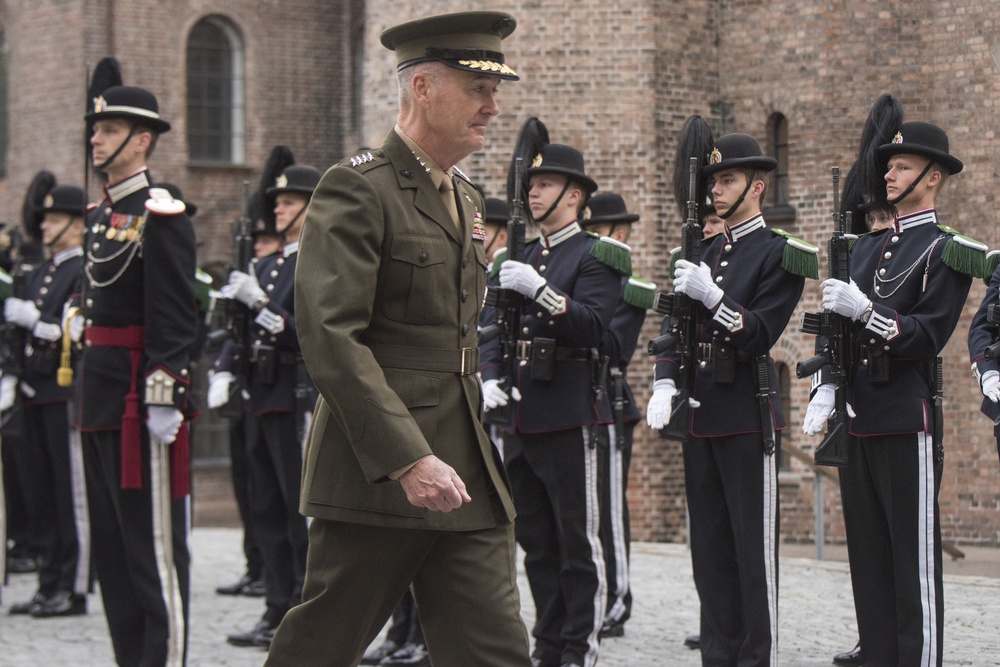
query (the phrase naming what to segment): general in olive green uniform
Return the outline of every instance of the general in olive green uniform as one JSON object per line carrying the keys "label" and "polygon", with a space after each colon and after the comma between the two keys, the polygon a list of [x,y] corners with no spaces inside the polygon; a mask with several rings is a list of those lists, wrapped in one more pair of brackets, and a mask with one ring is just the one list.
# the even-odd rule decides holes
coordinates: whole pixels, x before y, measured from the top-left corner
{"label": "general in olive green uniform", "polygon": [[[473,12],[420,20],[386,30],[381,41],[395,52],[408,98],[401,101],[400,120],[381,147],[352,156],[327,171],[308,206],[296,275],[296,321],[305,362],[320,394],[305,453],[301,511],[314,517],[301,604],[288,613],[275,633],[267,665],[355,665],[411,583],[435,667],[529,665],[527,633],[519,616],[512,520],[515,512],[496,449],[481,426],[481,389],[475,373],[478,359],[476,325],[485,285],[487,263],[482,244],[483,199],[471,183],[452,169],[454,163],[480,147],[466,121],[487,122],[498,112],[493,96],[501,78],[516,79],[513,70],[503,64],[499,41],[514,30],[514,18],[499,12]],[[448,124],[433,109],[447,108],[455,125],[470,134],[457,140],[436,123]],[[432,465],[441,484],[421,486],[422,472]]]}

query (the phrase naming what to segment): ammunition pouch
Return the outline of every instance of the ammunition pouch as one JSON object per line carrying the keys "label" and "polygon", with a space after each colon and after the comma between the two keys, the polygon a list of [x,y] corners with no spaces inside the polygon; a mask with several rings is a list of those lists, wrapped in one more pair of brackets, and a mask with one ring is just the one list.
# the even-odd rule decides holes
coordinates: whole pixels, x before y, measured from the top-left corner
{"label": "ammunition pouch", "polygon": [[557,348],[555,339],[547,338],[537,337],[533,339],[531,347],[531,379],[534,381],[545,382],[549,382],[553,380],[555,375],[556,353]]}
{"label": "ammunition pouch", "polygon": [[256,381],[266,385],[272,385],[276,381],[278,358],[277,352],[273,346],[259,344],[255,343],[252,347],[250,361],[252,365],[253,376]]}
{"label": "ammunition pouch", "polygon": [[868,379],[870,383],[877,384],[884,384],[891,381],[891,356],[884,354],[874,355],[868,352],[865,359],[868,369]]}
{"label": "ammunition pouch", "polygon": [[60,341],[46,341],[35,339],[25,349],[25,365],[26,369],[38,375],[46,377],[54,377],[60,365]]}

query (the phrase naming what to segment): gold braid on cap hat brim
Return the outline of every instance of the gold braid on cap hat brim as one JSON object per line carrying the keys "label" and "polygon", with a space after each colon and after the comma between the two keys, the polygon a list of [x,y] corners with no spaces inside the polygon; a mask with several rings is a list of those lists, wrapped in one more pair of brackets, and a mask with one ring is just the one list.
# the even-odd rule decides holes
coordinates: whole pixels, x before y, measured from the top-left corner
{"label": "gold braid on cap hat brim", "polygon": [[430,47],[426,49],[424,56],[403,62],[398,65],[399,70],[422,62],[437,61],[442,61],[448,64],[456,65],[473,70],[510,76],[518,76],[516,72],[504,63],[504,55],[500,52],[472,49],[447,49]]}

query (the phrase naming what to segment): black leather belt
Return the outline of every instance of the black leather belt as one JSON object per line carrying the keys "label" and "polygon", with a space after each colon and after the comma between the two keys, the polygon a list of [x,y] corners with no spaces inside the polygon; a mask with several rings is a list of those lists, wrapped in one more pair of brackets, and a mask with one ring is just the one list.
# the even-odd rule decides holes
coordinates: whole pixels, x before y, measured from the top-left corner
{"label": "black leather belt", "polygon": [[[591,361],[594,357],[591,349],[587,348],[573,348],[561,346],[556,346],[554,357],[556,361]],[[533,347],[533,341],[529,340],[519,340],[517,343],[517,359],[520,361],[527,361],[531,359]]]}
{"label": "black leather belt", "polygon": [[408,370],[454,373],[469,375],[477,372],[479,363],[479,348],[444,349],[402,346],[382,344],[373,344],[368,346],[380,366]]}

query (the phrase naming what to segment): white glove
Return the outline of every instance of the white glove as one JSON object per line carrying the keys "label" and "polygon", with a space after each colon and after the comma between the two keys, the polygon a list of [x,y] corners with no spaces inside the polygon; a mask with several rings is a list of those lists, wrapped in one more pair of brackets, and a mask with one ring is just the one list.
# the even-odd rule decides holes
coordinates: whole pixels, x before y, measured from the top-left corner
{"label": "white glove", "polygon": [[822,284],[823,295],[822,302],[823,308],[854,320],[859,320],[864,312],[872,303],[862,292],[852,279],[849,284],[836,279],[827,279]]}
{"label": "white glove", "polygon": [[677,393],[675,382],[671,379],[662,379],[654,381],[653,393],[647,406],[647,423],[653,430],[660,430],[670,423],[673,398]]}
{"label": "white glove", "polygon": [[167,406],[149,406],[146,424],[151,436],[167,444],[171,444],[175,440],[180,427],[184,419],[182,413],[175,408]]}
{"label": "white glove", "polygon": [[5,375],[0,378],[0,412],[7,411],[13,406],[16,397],[17,377],[10,375]]}
{"label": "white glove", "polygon": [[686,260],[677,260],[674,281],[674,291],[685,294],[693,299],[701,302],[709,309],[715,308],[723,297],[723,290],[716,285],[712,277],[709,267],[703,262],[697,265]]}
{"label": "white glove", "polygon": [[510,396],[499,386],[500,379],[490,379],[483,382],[483,388],[482,392],[483,396],[484,409],[489,410],[504,406],[506,406],[511,398],[518,402],[522,399],[518,388],[512,386]]}
{"label": "white glove", "polygon": [[233,271],[230,275],[228,284],[222,288],[222,292],[230,298],[240,301],[248,307],[252,307],[257,302],[266,298],[265,291],[261,288],[255,275],[246,273],[241,271]]}
{"label": "white glove", "polygon": [[7,321],[25,329],[31,330],[39,320],[40,316],[40,312],[33,302],[12,297],[8,297],[5,301],[4,308],[4,315]]}
{"label": "white glove", "polygon": [[529,298],[534,299],[538,293],[546,284],[546,280],[530,265],[512,260],[505,260],[501,267],[499,275],[501,288],[513,290]]}
{"label": "white glove", "polygon": [[207,403],[208,407],[213,409],[218,408],[224,405],[228,402],[230,395],[230,390],[234,377],[232,373],[227,371],[221,371],[213,374],[210,380],[207,395]]}
{"label": "white glove", "polygon": [[68,328],[72,342],[78,343],[82,338],[85,326],[85,318],[81,315],[75,315],[70,319]]}
{"label": "white glove", "polygon": [[835,385],[828,383],[819,386],[809,403],[802,427],[804,433],[811,436],[825,430],[827,422],[834,409],[836,392]]}
{"label": "white glove", "polygon": [[981,382],[981,387],[983,395],[995,403],[1000,402],[1000,372],[995,370],[991,370],[982,375]]}

